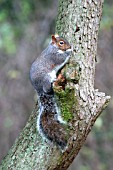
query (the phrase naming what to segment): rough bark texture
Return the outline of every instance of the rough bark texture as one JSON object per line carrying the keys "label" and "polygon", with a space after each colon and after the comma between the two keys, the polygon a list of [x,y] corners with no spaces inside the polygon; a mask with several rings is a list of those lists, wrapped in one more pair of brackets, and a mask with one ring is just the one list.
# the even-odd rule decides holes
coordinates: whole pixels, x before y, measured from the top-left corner
{"label": "rough bark texture", "polygon": [[[66,152],[62,153],[57,147],[51,144],[46,143],[38,134],[36,130],[36,120],[38,112],[38,106],[36,105],[34,110],[31,115],[29,120],[26,126],[10,151],[3,161],[0,169],[7,170],[18,170],[22,169],[27,170],[56,170],[66,170],[69,166],[78,153],[93,125],[95,121],[102,111],[107,105],[110,99],[110,97],[94,89],[95,60],[97,49],[98,32],[100,20],[102,12],[102,0],[83,0],[85,1],[77,0],[59,0],[59,11],[56,29],[56,32],[65,37],[69,40],[72,45],[74,50],[72,58],[66,74],[72,81],[68,83],[68,87],[75,88],[75,95],[77,102],[77,106],[75,107],[76,113],[73,110],[73,115],[74,117],[71,123],[73,126],[74,132],[69,142],[69,147]],[[80,77],[78,84],[74,84],[75,76],[79,73]],[[75,66],[78,62],[77,67],[79,69],[78,73],[75,70]],[[80,30],[76,33],[76,26],[78,26]]]}

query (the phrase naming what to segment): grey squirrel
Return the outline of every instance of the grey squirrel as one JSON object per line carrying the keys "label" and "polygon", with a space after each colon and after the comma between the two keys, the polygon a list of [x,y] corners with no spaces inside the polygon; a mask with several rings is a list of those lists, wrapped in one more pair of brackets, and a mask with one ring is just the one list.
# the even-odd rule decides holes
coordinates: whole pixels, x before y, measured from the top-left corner
{"label": "grey squirrel", "polygon": [[56,35],[52,35],[52,39],[48,46],[41,54],[33,63],[31,66],[30,73],[30,79],[33,86],[36,90],[38,94],[39,114],[37,120],[37,127],[39,132],[41,136],[43,136],[49,140],[56,143],[62,150],[67,146],[67,134],[63,125],[64,121],[62,119],[60,115],[60,111],[57,105],[57,103],[54,96],[53,84],[56,80],[58,72],[63,68],[68,61],[70,57],[70,54],[72,50],[70,45],[68,41],[65,39]]}

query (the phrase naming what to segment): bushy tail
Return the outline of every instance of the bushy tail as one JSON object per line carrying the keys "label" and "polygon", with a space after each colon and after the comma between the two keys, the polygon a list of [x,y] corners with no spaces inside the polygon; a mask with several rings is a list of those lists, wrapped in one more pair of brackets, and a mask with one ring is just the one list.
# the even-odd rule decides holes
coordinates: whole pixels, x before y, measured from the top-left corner
{"label": "bushy tail", "polygon": [[68,132],[67,134],[66,127],[63,125],[65,124],[60,123],[59,120],[57,120],[58,115],[56,105],[54,98],[54,94],[50,95],[46,94],[41,94],[39,97],[40,108],[38,120],[38,126],[39,132],[43,134],[46,138],[53,142],[57,143],[62,150],[67,146]]}

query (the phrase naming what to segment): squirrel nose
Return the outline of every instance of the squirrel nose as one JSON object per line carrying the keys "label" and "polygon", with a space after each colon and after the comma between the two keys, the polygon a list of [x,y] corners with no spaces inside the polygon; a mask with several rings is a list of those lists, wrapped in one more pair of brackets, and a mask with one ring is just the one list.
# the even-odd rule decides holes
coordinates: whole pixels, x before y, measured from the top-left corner
{"label": "squirrel nose", "polygon": [[69,53],[72,51],[72,48],[70,48],[65,51]]}

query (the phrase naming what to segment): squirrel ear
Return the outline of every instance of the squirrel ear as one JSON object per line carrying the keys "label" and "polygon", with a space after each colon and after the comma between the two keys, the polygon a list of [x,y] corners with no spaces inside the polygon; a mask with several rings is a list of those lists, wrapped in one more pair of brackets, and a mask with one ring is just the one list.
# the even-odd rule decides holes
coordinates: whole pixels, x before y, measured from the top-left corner
{"label": "squirrel ear", "polygon": [[53,44],[56,43],[57,40],[56,39],[55,35],[50,36],[52,37],[52,42]]}

